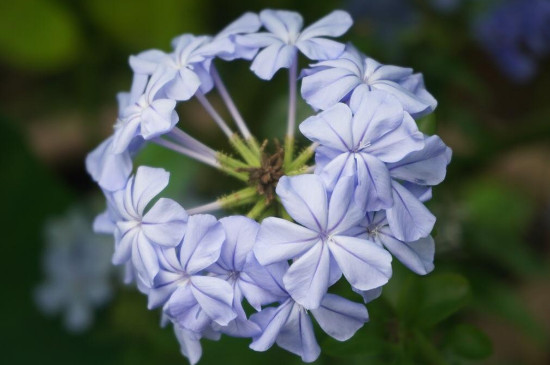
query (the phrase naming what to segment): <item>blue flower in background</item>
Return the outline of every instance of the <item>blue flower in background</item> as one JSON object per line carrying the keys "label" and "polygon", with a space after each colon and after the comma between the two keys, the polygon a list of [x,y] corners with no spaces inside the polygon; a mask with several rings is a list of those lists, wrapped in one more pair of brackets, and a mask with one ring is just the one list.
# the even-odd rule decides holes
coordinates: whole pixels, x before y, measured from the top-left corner
{"label": "blue flower in background", "polygon": [[81,209],[73,209],[68,212],[66,216],[48,222],[45,227],[45,240],[46,246],[42,261],[45,278],[42,284],[37,287],[34,294],[36,302],[42,311],[48,314],[63,313],[64,323],[68,330],[78,332],[85,330],[92,324],[95,309],[107,303],[112,295],[112,281],[115,271],[109,260],[113,252],[112,245],[105,237],[96,235],[92,232],[87,215]]}
{"label": "blue flower in background", "polygon": [[544,0],[510,0],[503,3],[482,16],[474,25],[474,32],[486,51],[490,53],[500,70],[515,82],[526,82],[532,79],[536,73],[539,60],[550,52],[550,1]]}

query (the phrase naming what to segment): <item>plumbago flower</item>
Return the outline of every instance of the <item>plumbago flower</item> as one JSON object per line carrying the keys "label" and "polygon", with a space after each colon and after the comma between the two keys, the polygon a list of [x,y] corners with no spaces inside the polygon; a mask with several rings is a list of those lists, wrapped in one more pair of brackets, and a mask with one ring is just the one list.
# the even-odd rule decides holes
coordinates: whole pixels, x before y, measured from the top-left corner
{"label": "plumbago flower", "polygon": [[[365,304],[377,298],[392,275],[392,255],[421,276],[433,270],[435,243],[430,234],[436,219],[423,204],[432,197],[432,186],[442,183],[452,153],[439,137],[421,134],[413,118],[433,111],[437,103],[426,90],[421,75],[401,67],[381,65],[351,47],[325,37],[340,37],[352,24],[350,15],[337,10],[302,30],[302,17],[296,12],[267,9],[258,14],[246,13],[215,36],[180,35],[172,41],[173,51],[149,50],[129,58],[134,75],[130,92],[118,94],[120,110],[113,134],[89,155],[85,165],[106,196],[107,210],[96,218],[93,230],[114,235],[115,247],[113,263],[126,265],[127,283],[133,282],[148,298],[148,307],[162,309],[163,323],[172,323],[182,353],[194,365],[202,355],[201,339],[219,340],[221,335],[251,338],[250,349],[263,352],[275,344],[311,363],[322,352],[316,340],[311,315],[323,331],[341,342],[348,339],[369,320]],[[287,129],[283,145],[266,141],[261,144],[253,137],[214,64],[220,59],[226,61],[237,59],[252,60],[251,71],[267,81],[281,68],[289,68],[289,96]],[[133,173],[132,157],[152,143],[208,165],[241,182],[244,188],[205,204],[185,210],[170,198],[158,197],[169,182],[169,173],[161,168],[138,166]],[[235,156],[215,150],[184,131],[178,116],[178,106],[195,97],[229,141]],[[300,53],[319,62],[302,72],[302,95],[317,111],[299,125],[301,133],[313,143],[295,154],[296,110]],[[345,280],[364,303],[351,301],[332,293],[334,283]],[[207,93],[218,92],[234,122],[235,130],[209,101]],[[209,213],[227,209],[245,214],[218,218]]]}
{"label": "plumbago flower", "polygon": [[337,59],[324,61],[314,64],[303,72],[302,95],[308,104],[318,109],[324,110],[341,101],[345,101],[358,90],[380,90],[393,95],[398,98],[404,109],[414,117],[420,117],[433,111],[438,104],[433,97],[425,88],[422,75],[418,73],[414,74],[412,69],[388,65],[383,65],[371,58],[365,56],[352,46],[348,45],[343,55]]}

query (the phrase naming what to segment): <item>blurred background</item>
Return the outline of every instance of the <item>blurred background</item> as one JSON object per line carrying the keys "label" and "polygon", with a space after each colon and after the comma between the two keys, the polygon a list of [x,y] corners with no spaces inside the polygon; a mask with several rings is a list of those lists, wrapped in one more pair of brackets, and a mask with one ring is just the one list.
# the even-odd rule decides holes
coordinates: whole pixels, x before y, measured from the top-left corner
{"label": "blurred background", "polygon": [[[434,189],[434,198],[428,205],[437,217],[435,271],[427,277],[417,277],[396,264],[394,277],[381,298],[368,306],[372,320],[352,340],[342,344],[319,335],[323,354],[318,364],[550,364],[550,88],[550,0],[344,0],[290,1],[247,0],[228,2],[209,0],[21,0],[0,2],[0,116],[3,219],[2,280],[0,355],[2,364],[186,364],[171,329],[159,328],[160,313],[146,310],[146,298],[130,287],[120,284],[119,273],[108,264],[112,242],[92,237],[90,227],[93,216],[104,209],[103,197],[84,169],[84,156],[110,134],[117,115],[115,93],[129,89],[132,75],[127,62],[128,56],[153,47],[168,50],[170,39],[181,33],[214,34],[245,11],[258,11],[267,7],[297,10],[309,24],[336,8],[349,10],[356,23],[343,38],[379,62],[411,67],[424,74],[427,87],[440,103],[434,114],[418,122],[425,133],[437,133],[455,152],[444,183]],[[283,136],[287,98],[285,73],[279,73],[270,84],[259,80],[249,70],[246,61],[218,64],[219,70],[251,129],[258,137]],[[166,151],[150,147],[138,156],[138,163],[166,167],[173,175],[166,194],[190,206],[234,189],[214,171]],[[248,341],[225,338],[218,342],[205,340],[202,364],[255,364],[300,363],[299,359],[276,348],[263,355],[247,349]],[[202,109],[190,101],[179,114],[193,134],[211,146],[227,146]],[[61,309],[62,297],[75,305]],[[300,115],[312,113],[302,104]]]}

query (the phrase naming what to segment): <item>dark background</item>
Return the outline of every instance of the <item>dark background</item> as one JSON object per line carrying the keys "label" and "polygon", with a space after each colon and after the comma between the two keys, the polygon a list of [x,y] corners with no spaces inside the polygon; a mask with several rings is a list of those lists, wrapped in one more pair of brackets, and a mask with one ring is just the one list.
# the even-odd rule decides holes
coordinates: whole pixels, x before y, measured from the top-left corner
{"label": "dark background", "polygon": [[[343,38],[380,62],[410,67],[424,74],[427,87],[440,103],[433,117],[421,121],[424,131],[439,134],[454,152],[446,181],[435,189],[430,208],[438,218],[436,226],[436,270],[426,278],[418,278],[398,267],[384,297],[370,306],[371,322],[348,344],[340,344],[318,337],[325,355],[317,362],[325,364],[550,364],[550,183],[550,56],[550,15],[537,24],[532,14],[515,11],[498,15],[504,5],[515,1],[449,0],[296,1],[132,0],[23,0],[0,2],[0,135],[3,215],[0,358],[3,364],[186,364],[171,330],[159,328],[159,313],[146,310],[146,299],[133,289],[119,285],[112,301],[97,311],[96,321],[87,333],[68,334],[58,317],[48,318],[39,312],[31,294],[41,278],[40,258],[44,251],[43,224],[49,217],[62,215],[74,204],[86,204],[96,213],[102,209],[100,193],[84,170],[84,157],[109,133],[116,118],[116,92],[129,89],[132,75],[127,63],[128,56],[149,48],[169,49],[169,40],[180,33],[214,34],[245,11],[259,11],[265,7],[295,9],[303,15],[307,25],[336,8],[349,10],[356,23]],[[257,79],[242,60],[230,64],[218,63],[221,75],[254,133],[262,138],[283,135],[286,108],[286,77],[280,72],[270,84]],[[190,203],[209,199],[234,188],[215,172],[154,148],[139,157],[139,162],[167,167],[173,175],[168,194]],[[263,355],[247,349],[247,341],[224,338],[218,343],[204,340],[203,364],[299,363],[299,359],[276,348]],[[210,145],[228,147],[200,107],[191,101],[180,114],[192,132]],[[533,53],[529,42],[536,38],[543,46]],[[536,1],[524,1],[532,10]],[[384,303],[394,304],[390,314]]]}

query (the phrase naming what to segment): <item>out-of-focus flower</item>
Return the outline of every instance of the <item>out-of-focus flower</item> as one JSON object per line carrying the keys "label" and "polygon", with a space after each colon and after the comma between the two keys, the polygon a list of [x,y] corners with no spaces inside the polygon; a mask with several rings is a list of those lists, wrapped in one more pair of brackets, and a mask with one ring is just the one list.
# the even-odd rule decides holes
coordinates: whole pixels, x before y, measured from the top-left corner
{"label": "out-of-focus flower", "polygon": [[112,282],[114,270],[109,260],[113,251],[112,244],[103,236],[96,235],[92,232],[89,219],[82,209],[75,208],[68,212],[66,216],[49,221],[45,227],[45,251],[43,257],[44,280],[35,290],[35,300],[40,309],[47,314],[53,314],[62,313],[66,328],[71,331],[80,332],[89,328],[93,321],[95,310],[109,301],[112,295]]}
{"label": "out-of-focus flower", "polygon": [[536,73],[539,60],[550,52],[550,1],[544,0],[510,0],[496,6],[478,19],[473,28],[474,35],[478,38],[484,49],[489,52],[500,69],[504,73],[512,80],[516,82],[526,82],[532,79]]}

